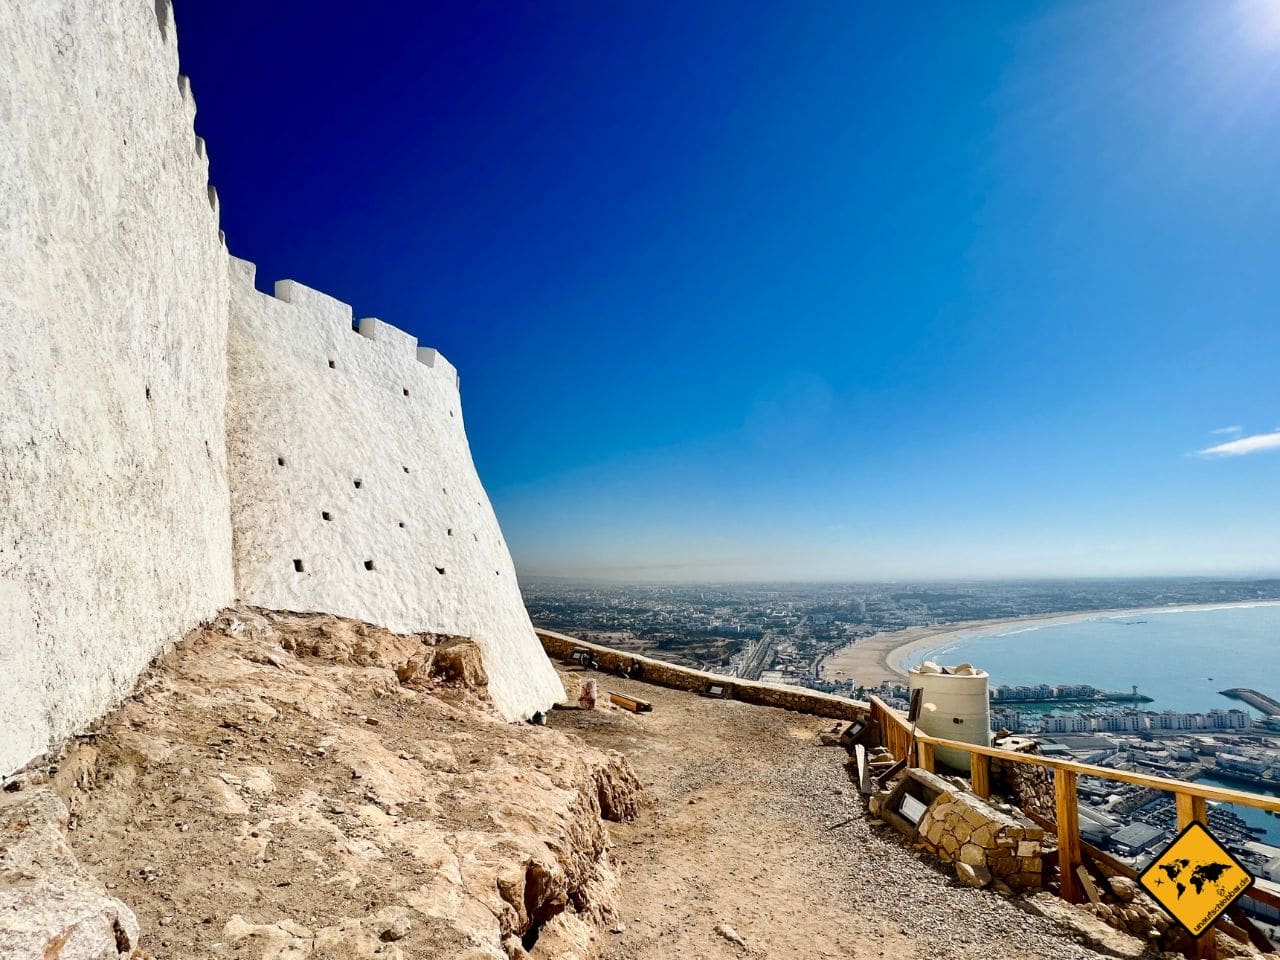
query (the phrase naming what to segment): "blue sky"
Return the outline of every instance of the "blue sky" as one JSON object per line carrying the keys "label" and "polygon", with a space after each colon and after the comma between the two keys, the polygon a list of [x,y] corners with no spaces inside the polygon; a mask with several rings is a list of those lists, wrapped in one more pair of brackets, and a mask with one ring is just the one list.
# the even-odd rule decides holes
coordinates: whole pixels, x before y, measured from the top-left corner
{"label": "blue sky", "polygon": [[231,251],[258,264],[261,279],[296,278],[414,333],[458,364],[474,456],[522,573],[640,579],[826,579],[1280,572],[1280,0],[1045,4],[502,2],[333,4],[177,1],[181,56],[194,88]]}

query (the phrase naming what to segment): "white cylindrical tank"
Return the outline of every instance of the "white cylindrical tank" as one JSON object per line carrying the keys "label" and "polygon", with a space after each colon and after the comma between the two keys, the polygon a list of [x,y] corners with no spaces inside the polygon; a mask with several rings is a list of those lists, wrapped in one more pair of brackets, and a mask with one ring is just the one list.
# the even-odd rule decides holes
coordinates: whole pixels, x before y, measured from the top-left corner
{"label": "white cylindrical tank", "polygon": [[[930,660],[909,670],[909,690],[922,689],[922,706],[918,719],[918,726],[921,731],[932,736],[985,746],[991,743],[990,724],[989,673],[967,663],[952,667],[940,666]],[[969,755],[957,750],[937,748],[934,756],[938,762],[956,770],[969,771]]]}

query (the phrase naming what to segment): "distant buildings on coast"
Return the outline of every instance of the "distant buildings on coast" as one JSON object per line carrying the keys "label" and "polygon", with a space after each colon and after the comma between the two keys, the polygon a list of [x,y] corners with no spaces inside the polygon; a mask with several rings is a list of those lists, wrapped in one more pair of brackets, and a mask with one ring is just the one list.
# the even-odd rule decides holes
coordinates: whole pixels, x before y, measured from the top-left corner
{"label": "distant buildings on coast", "polygon": [[1244,730],[1253,726],[1247,711],[1233,708],[1226,710],[1215,708],[1205,712],[1151,711],[1122,711],[1075,713],[1057,715],[1047,714],[1038,718],[1041,724],[1039,732],[1051,734],[1073,734],[1098,732],[1199,731]]}
{"label": "distant buildings on coast", "polygon": [[1152,698],[1139,694],[1136,687],[1129,693],[1104,691],[1087,684],[1041,685],[999,685],[991,689],[990,696],[993,704],[1012,702],[1032,703],[1077,702],[1103,702],[1130,703],[1151,702]]}

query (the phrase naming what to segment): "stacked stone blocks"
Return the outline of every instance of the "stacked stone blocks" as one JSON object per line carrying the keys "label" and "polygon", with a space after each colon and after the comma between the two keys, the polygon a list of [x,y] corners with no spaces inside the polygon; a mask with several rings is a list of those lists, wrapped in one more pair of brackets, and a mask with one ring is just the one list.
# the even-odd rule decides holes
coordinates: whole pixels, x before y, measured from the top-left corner
{"label": "stacked stone blocks", "polygon": [[[957,864],[957,873],[977,881],[998,880],[1012,889],[1036,889],[1042,886],[1044,829],[999,811],[981,799],[932,774],[913,769],[909,777],[936,794],[916,825],[919,843],[944,862]],[[972,869],[965,871],[960,869],[961,865]]]}

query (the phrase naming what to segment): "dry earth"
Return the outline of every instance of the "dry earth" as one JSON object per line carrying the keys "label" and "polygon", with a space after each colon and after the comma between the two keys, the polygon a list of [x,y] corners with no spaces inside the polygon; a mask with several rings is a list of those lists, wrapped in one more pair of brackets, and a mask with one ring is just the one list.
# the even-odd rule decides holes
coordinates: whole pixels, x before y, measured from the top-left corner
{"label": "dry earth", "polygon": [[609,826],[617,845],[613,855],[623,881],[620,903],[622,922],[601,955],[608,960],[791,958],[841,957],[946,960],[953,958],[1018,960],[1140,956],[1142,945],[1069,908],[1073,928],[1032,913],[1040,905],[958,886],[946,871],[910,849],[896,834],[868,816],[843,767],[845,751],[821,745],[820,734],[832,730],[832,721],[731,701],[713,700],[593,673],[565,675],[571,693],[580,678],[596,677],[601,689],[627,692],[653,702],[653,713],[553,711],[551,725],[576,732],[593,745],[623,752],[643,784],[650,803],[634,822]]}
{"label": "dry earth", "polygon": [[[427,635],[403,636],[338,618],[237,608],[189,638],[145,674],[132,698],[72,744],[54,768],[33,769],[0,804],[0,830],[21,838],[0,844],[0,908],[29,908],[26,930],[0,922],[0,956],[67,959],[119,956],[269,960],[646,958],[1005,958],[1015,960],[1136,956],[1135,943],[1094,922],[1097,949],[1077,942],[1089,918],[1072,928],[1029,912],[1023,903],[964,888],[868,816],[844,769],[845,751],[820,744],[832,721],[595,675],[602,689],[624,689],[653,702],[654,712],[637,716],[615,708],[553,710],[549,727],[503,723],[486,700],[478,649],[467,641]],[[54,889],[80,906],[81,927],[58,929],[65,911],[47,895]],[[575,694],[583,674],[570,672],[565,684]]]}
{"label": "dry earth", "polygon": [[[473,643],[429,635],[403,636],[330,616],[277,614],[240,607],[188,638],[144,675],[133,697],[70,748],[45,786],[36,770],[9,802],[56,792],[70,809],[69,843],[80,863],[136,914],[142,928],[141,957],[282,959],[442,957],[489,958],[588,956],[600,931],[612,925],[616,877],[610,865],[603,820],[634,816],[639,788],[623,760],[544,727],[504,723],[481,693],[485,674]],[[0,956],[69,959],[71,946],[93,940],[42,915],[24,932],[9,914],[0,919]],[[0,842],[0,894],[17,894],[17,906],[46,903],[49,878],[27,868],[40,856],[8,857]],[[82,911],[107,931],[133,928],[110,901]],[[41,840],[29,825],[45,804],[28,806],[6,822],[12,834]]]}

